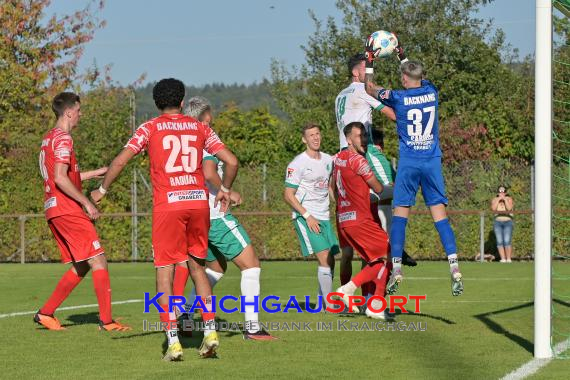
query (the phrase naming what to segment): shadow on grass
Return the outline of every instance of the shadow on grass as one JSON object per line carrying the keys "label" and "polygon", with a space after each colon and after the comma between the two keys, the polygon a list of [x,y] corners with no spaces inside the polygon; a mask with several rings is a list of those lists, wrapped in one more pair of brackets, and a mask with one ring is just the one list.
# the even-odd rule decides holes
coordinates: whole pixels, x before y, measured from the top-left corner
{"label": "shadow on grass", "polygon": [[403,313],[400,309],[396,309],[394,314],[392,314],[396,316],[403,315],[407,315],[421,317],[429,318],[435,320],[440,321],[446,324],[450,324],[451,325],[456,324],[456,322],[441,316],[424,313],[417,313],[413,312]]}
{"label": "shadow on grass", "polygon": [[66,327],[87,324],[94,324],[99,325],[99,316],[98,312],[90,312],[82,314],[74,314],[64,318],[72,323],[62,324],[62,326]]}
{"label": "shadow on grass", "polygon": [[497,315],[527,308],[534,306],[534,302],[529,302],[523,304],[507,308],[485,313],[480,314],[473,316],[485,324],[489,329],[498,334],[504,335],[511,340],[523,348],[527,351],[532,354],[534,349],[533,343],[526,339],[512,332],[507,330],[498,323],[493,321],[491,317]]}

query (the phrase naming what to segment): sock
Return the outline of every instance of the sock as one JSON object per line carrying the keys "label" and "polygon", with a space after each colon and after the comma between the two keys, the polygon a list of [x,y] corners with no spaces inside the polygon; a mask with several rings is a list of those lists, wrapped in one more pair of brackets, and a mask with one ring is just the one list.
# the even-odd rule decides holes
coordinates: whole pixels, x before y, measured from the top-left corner
{"label": "sock", "polygon": [[343,290],[345,294],[352,295],[353,295],[357,288],[359,287],[352,281],[350,281],[343,285],[342,286]]}
{"label": "sock", "polygon": [[362,295],[367,299],[375,293],[375,283],[373,282],[367,282],[361,285],[362,292]]}
{"label": "sock", "polygon": [[377,275],[377,276],[373,281],[373,282],[375,286],[374,295],[376,296],[380,296],[384,297],[386,295],[385,291],[388,279],[388,276],[390,271],[387,265],[384,265],[380,270]]}
{"label": "sock", "polygon": [[204,323],[204,336],[206,337],[212,333],[215,332],[215,312],[212,312],[212,302],[211,297],[207,297],[203,300],[205,305],[208,310],[207,312],[202,312],[202,319]]}
{"label": "sock", "polygon": [[[261,268],[251,268],[241,271],[241,292],[247,302],[254,302],[255,296],[259,296],[260,292],[260,276]],[[246,324],[245,327],[248,332],[255,333],[259,331],[259,321],[258,312],[255,312],[255,306],[251,305],[245,305],[245,320]]]}
{"label": "sock", "polygon": [[459,270],[458,267],[458,263],[457,254],[451,254],[447,256],[450,267],[450,273],[453,274],[454,272]]}
{"label": "sock", "polygon": [[55,311],[81,281],[84,278],[79,276],[70,268],[61,278],[52,294],[43,307],[39,310],[40,314],[49,315],[53,315]]}
{"label": "sock", "polygon": [[111,291],[109,274],[106,269],[98,269],[100,270],[93,271],[92,275],[95,291],[97,298],[99,307],[100,319],[104,325],[112,322],[111,309]]}
{"label": "sock", "polygon": [[189,270],[187,266],[180,266],[175,266],[175,271],[173,283],[173,295],[178,296],[183,296],[184,292],[189,275]]}
{"label": "sock", "polygon": [[391,205],[379,205],[378,208],[378,214],[382,224],[382,228],[387,232],[390,232],[392,223],[392,210]]}
{"label": "sock", "polygon": [[178,331],[176,323],[176,317],[174,312],[169,313],[167,304],[161,304],[160,306],[164,311],[159,313],[160,321],[169,325],[165,330],[169,346],[175,343],[179,343],[178,335]]}
{"label": "sock", "polygon": [[390,232],[390,244],[392,261],[394,269],[400,269],[405,242],[405,234],[407,222],[407,218],[397,216],[393,216],[392,221]]}
{"label": "sock", "polygon": [[[205,271],[211,287],[213,292],[213,290],[216,284],[220,281],[224,274],[219,272],[214,271],[206,267]],[[190,319],[192,319],[194,314],[193,312],[189,312],[196,298],[196,290],[194,286],[190,293],[185,306],[186,311],[189,315]]]}
{"label": "sock", "polygon": [[324,299],[328,294],[332,292],[332,284],[333,280],[331,271],[330,267],[326,267],[318,266],[317,276],[319,285],[319,293]]}
{"label": "sock", "polygon": [[365,266],[354,278],[351,282],[357,287],[361,287],[365,282],[373,281],[377,276],[380,270],[384,266],[383,262],[379,261],[379,262],[370,263]]}
{"label": "sock", "polygon": [[434,223],[435,226],[439,234],[441,243],[445,251],[447,256],[452,254],[456,254],[457,249],[456,246],[455,236],[448,219],[447,218]]}

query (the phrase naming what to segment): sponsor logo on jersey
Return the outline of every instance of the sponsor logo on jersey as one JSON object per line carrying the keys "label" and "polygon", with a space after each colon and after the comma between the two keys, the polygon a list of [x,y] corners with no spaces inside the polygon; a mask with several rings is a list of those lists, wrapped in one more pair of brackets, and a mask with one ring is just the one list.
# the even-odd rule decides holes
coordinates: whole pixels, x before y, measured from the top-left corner
{"label": "sponsor logo on jersey", "polygon": [[44,202],[44,210],[46,210],[50,208],[58,206],[57,205],[57,201],[56,197],[52,197],[48,199]]}
{"label": "sponsor logo on jersey", "polygon": [[385,89],[381,89],[378,94],[379,98],[385,100],[389,98],[391,90]]}
{"label": "sponsor logo on jersey", "polygon": [[347,212],[341,213],[338,215],[339,222],[341,223],[343,222],[356,220],[356,211],[351,211]]}
{"label": "sponsor logo on jersey", "polygon": [[291,168],[287,168],[287,178],[291,178],[292,177],[295,170],[296,169]]}
{"label": "sponsor logo on jersey", "polygon": [[101,248],[101,245],[99,241],[97,240],[96,240],[92,242],[93,247],[96,251],[97,250]]}
{"label": "sponsor logo on jersey", "polygon": [[351,206],[351,203],[349,201],[343,200],[340,203],[340,207],[347,207]]}
{"label": "sponsor logo on jersey", "polygon": [[168,203],[173,203],[181,201],[208,200],[205,190],[181,190],[179,191],[173,191],[167,193]]}

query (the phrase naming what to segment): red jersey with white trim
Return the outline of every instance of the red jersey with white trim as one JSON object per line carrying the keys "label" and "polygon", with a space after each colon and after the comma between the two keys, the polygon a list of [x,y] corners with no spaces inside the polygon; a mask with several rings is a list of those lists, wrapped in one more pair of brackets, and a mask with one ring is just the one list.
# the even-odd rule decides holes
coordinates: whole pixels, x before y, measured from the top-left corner
{"label": "red jersey with white trim", "polygon": [[150,162],[150,172],[153,189],[153,210],[158,211],[209,208],[208,193],[205,183],[202,167],[203,150],[214,155],[226,147],[210,127],[188,116],[180,114],[164,114],[139,126],[126,146],[137,154],[144,150],[148,151]]}
{"label": "red jersey with white trim", "polygon": [[44,209],[47,220],[55,217],[79,212],[83,212],[82,205],[61,191],[56,185],[54,181],[55,177],[55,164],[60,163],[67,164],[68,168],[67,175],[76,188],[80,191],[82,191],[80,172],[73,147],[73,141],[71,135],[57,127],[50,130],[44,137],[41,146],[39,157],[40,172],[44,180],[44,189],[45,193],[44,202]]}
{"label": "red jersey with white trim", "polygon": [[346,149],[337,154],[334,159],[334,164],[333,179],[335,182],[338,196],[337,203],[337,220],[340,228],[359,224],[365,220],[374,220],[370,208],[370,201],[369,196],[370,188],[366,181],[375,176],[364,156]]}

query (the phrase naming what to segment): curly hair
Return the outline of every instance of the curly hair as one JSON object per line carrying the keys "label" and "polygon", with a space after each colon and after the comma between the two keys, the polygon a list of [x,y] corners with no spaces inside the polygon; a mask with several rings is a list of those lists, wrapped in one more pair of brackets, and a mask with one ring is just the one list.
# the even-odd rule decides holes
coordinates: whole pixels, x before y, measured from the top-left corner
{"label": "curly hair", "polygon": [[185,96],[185,87],[182,81],[172,78],[167,78],[159,81],[153,88],[153,99],[158,109],[163,110],[167,108],[179,108]]}

